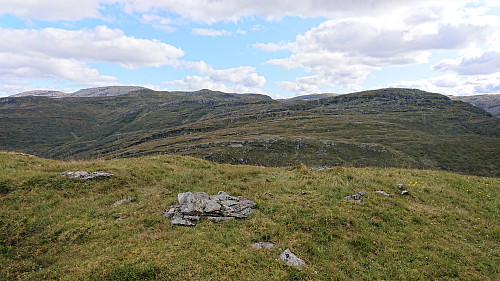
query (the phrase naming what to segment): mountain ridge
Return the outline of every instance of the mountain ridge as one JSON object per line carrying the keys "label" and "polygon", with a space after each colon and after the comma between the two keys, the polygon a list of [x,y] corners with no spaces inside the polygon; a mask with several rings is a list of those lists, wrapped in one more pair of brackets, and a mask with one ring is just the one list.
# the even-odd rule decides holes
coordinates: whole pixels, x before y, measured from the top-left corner
{"label": "mountain ridge", "polygon": [[28,97],[0,99],[0,130],[6,133],[0,135],[0,149],[19,151],[56,159],[76,159],[132,157],[154,154],[176,154],[192,156],[223,163],[277,166],[304,164],[315,166],[372,166],[451,170],[459,172],[494,176],[500,174],[500,121],[482,109],[460,101],[454,101],[443,95],[412,89],[398,89],[390,88],[333,96],[320,99],[295,101],[284,103],[262,95],[234,94],[205,90],[194,92],[159,92],[147,89],[137,90],[124,95],[78,99],[53,99],[45,97]]}

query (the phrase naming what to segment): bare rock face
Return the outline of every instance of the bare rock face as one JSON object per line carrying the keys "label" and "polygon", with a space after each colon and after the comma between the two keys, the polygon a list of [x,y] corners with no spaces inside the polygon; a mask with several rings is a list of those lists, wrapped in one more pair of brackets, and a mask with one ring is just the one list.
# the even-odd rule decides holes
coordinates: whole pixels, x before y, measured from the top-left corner
{"label": "bare rock face", "polygon": [[83,181],[83,180],[96,179],[107,178],[111,176],[113,174],[100,171],[91,172],[91,173],[79,171],[73,172],[67,171],[65,172],[61,172],[60,174],[65,176],[70,179],[79,179]]}
{"label": "bare rock face", "polygon": [[285,251],[280,254],[280,259],[289,265],[294,267],[300,270],[304,265],[305,267],[305,262],[292,253],[289,249],[286,249]]}
{"label": "bare rock face", "polygon": [[229,195],[223,191],[219,191],[217,195],[209,195],[204,192],[198,192],[194,193],[188,192],[178,194],[178,199],[179,205],[172,206],[162,214],[165,216],[171,218],[171,223],[175,225],[194,226],[197,220],[208,219],[214,222],[226,221],[235,218],[245,218],[252,212],[252,208],[255,208],[256,204],[242,196],[235,197]]}

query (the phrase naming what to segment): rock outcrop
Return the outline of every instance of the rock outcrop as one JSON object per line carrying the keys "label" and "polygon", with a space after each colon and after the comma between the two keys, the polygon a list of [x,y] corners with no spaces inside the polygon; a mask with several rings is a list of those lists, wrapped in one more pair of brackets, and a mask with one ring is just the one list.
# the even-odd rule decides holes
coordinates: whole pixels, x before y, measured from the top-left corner
{"label": "rock outcrop", "polygon": [[107,178],[111,176],[113,174],[100,171],[91,172],[91,173],[80,171],[73,172],[67,171],[65,172],[61,172],[60,174],[65,176],[70,179],[76,179],[83,180],[96,179]]}
{"label": "rock outcrop", "polygon": [[196,222],[204,219],[208,219],[214,222],[226,221],[235,218],[244,218],[248,216],[256,206],[255,202],[248,200],[242,196],[235,197],[228,195],[225,191],[220,191],[215,195],[209,195],[204,192],[198,192],[194,193],[188,192],[178,194],[178,199],[179,205],[172,206],[162,214],[165,216],[171,218],[171,223],[175,225],[193,226]]}

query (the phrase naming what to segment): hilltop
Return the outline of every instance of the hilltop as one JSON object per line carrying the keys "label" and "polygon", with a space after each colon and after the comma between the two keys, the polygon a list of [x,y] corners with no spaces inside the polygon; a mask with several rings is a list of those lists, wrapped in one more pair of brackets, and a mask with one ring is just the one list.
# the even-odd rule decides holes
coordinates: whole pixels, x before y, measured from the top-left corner
{"label": "hilltop", "polygon": [[[193,158],[169,155],[122,159],[65,162],[0,152],[0,280],[238,280],[247,279],[258,280],[495,280],[500,272],[498,251],[500,228],[498,211],[500,180],[445,172],[383,168],[348,168],[344,167],[315,171],[303,165],[277,168],[219,164]],[[203,221],[192,227],[173,226],[161,213],[177,202],[177,193],[190,191],[214,194],[221,190],[236,196],[244,196],[258,204],[248,218],[218,223]],[[108,179],[83,181],[67,179],[59,173],[66,171],[99,171],[113,173]],[[278,256],[286,247],[305,261],[306,265],[300,272],[278,260]],[[278,246],[272,249],[253,249],[250,244],[261,241],[272,242]],[[361,191],[366,193],[359,205],[343,197]],[[395,184],[402,184],[411,194],[403,197]],[[379,195],[376,190],[382,190],[394,196]],[[119,205],[114,203],[127,198],[135,198]]]}
{"label": "hilltop", "polygon": [[267,96],[254,94],[235,94],[206,90],[194,92],[163,92],[141,89],[117,96],[52,98],[31,96],[0,99],[0,149],[18,151],[56,159],[80,159],[130,157],[155,154],[181,154],[223,163],[271,166],[282,166],[302,164],[320,167],[345,166],[362,167],[367,166],[439,169],[471,174],[495,176],[500,175],[500,120],[483,110],[470,104],[452,100],[445,96],[413,89],[395,89],[391,88],[303,100],[284,102],[274,100]]}

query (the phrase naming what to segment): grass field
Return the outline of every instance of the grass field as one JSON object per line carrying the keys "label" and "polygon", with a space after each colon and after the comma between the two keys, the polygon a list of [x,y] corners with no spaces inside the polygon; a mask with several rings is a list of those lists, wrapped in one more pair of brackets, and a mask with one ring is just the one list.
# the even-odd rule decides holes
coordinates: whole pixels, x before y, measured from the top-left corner
{"label": "grass field", "polygon": [[[219,164],[188,157],[164,155],[122,159],[63,162],[10,153],[0,153],[0,279],[5,280],[322,280],[497,280],[500,275],[500,195],[500,179],[462,175],[448,172],[389,168],[356,168],[336,167],[315,172],[303,165],[280,168]],[[203,191],[213,195],[222,189],[232,195],[243,195],[259,205],[248,218],[221,223],[203,222],[194,227],[174,227],[161,213],[170,206],[177,204],[177,192]],[[83,181],[65,179],[59,172],[77,170],[92,172],[99,170],[114,173],[110,179]],[[287,248],[306,261],[306,267],[299,271],[279,261],[278,255]],[[362,190],[367,192],[363,202],[358,205],[342,198]],[[252,249],[250,244],[262,241],[277,243],[277,248],[266,250]],[[402,183],[412,196],[401,196],[395,184]],[[112,206],[115,201],[135,196],[136,201]],[[396,194],[392,197],[376,194],[376,189]]]}

